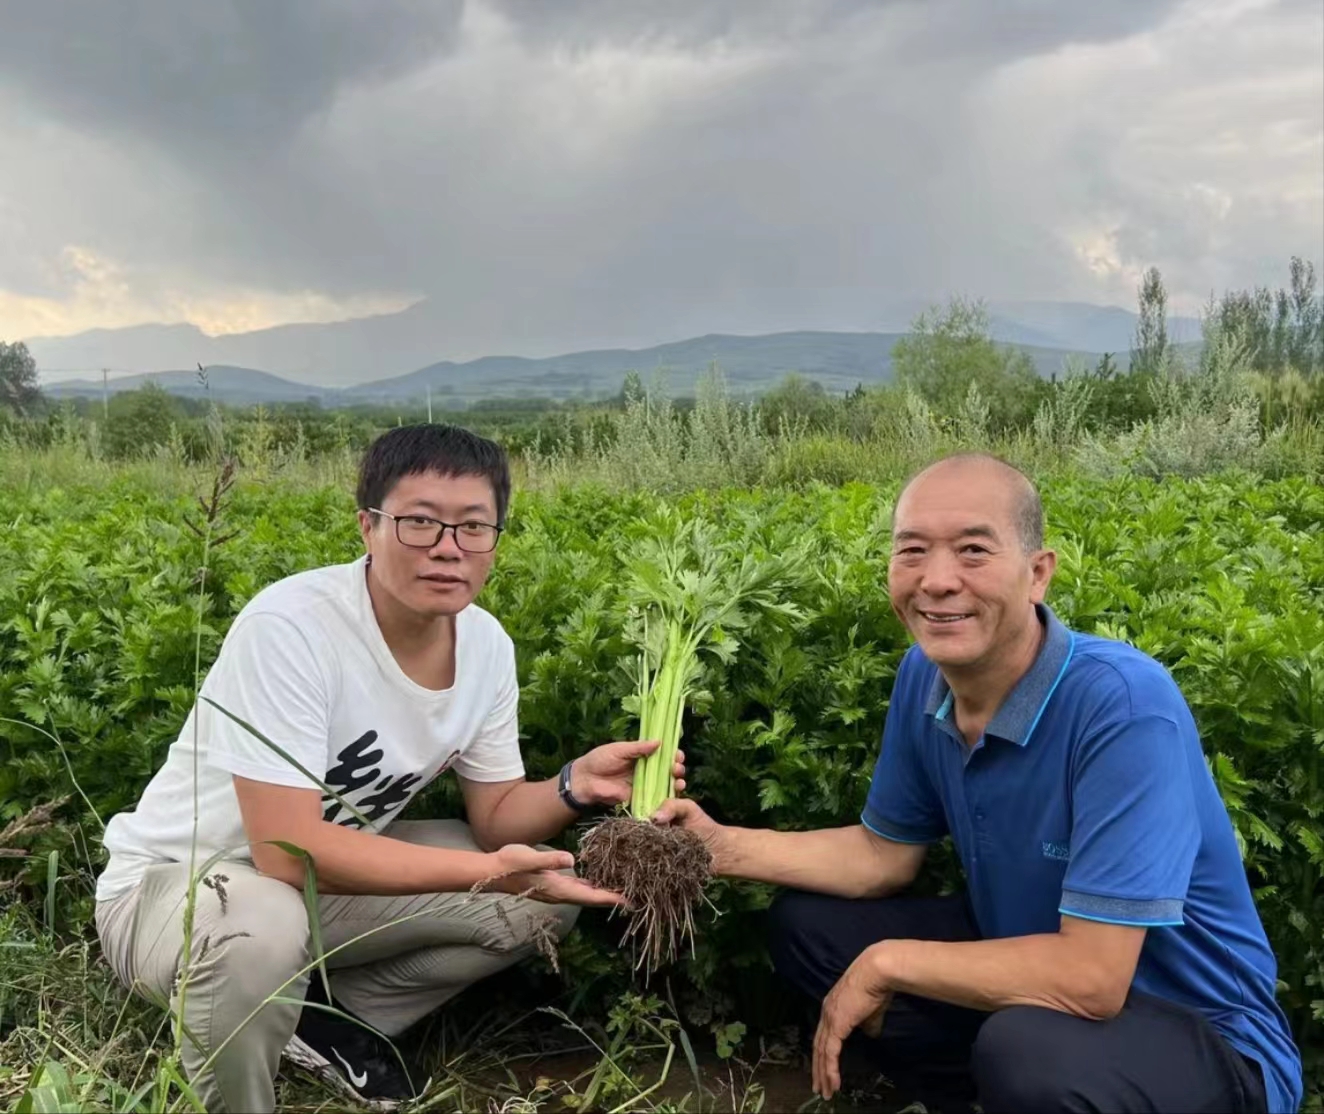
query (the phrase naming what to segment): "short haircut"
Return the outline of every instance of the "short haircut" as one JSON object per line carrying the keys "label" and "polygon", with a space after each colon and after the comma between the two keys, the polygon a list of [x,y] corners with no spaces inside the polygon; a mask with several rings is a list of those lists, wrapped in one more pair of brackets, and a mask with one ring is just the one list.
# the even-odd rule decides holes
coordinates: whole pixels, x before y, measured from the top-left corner
{"label": "short haircut", "polygon": [[974,451],[966,451],[947,455],[931,462],[907,477],[896,497],[898,505],[908,487],[917,479],[937,466],[951,462],[979,462],[996,465],[1011,474],[1007,477],[1015,485],[1013,515],[1017,531],[1023,550],[1028,554],[1043,548],[1044,541],[1044,514],[1041,498],[1036,487],[1026,474],[1002,458],[990,453]]}
{"label": "short haircut", "polygon": [[454,425],[424,423],[394,428],[378,437],[368,448],[361,462],[356,496],[358,507],[363,510],[378,508],[400,480],[409,475],[432,473],[445,477],[475,476],[487,479],[493,490],[497,513],[497,525],[504,525],[510,497],[511,483],[508,458],[504,449],[496,442]]}

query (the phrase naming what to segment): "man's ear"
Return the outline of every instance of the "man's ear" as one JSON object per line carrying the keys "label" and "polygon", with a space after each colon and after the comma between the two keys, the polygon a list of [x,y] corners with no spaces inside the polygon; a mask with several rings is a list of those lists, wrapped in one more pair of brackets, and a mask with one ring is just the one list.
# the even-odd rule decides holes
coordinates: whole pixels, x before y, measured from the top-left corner
{"label": "man's ear", "polygon": [[1035,604],[1043,602],[1048,588],[1056,569],[1057,560],[1055,551],[1045,549],[1037,552],[1031,556],[1032,583],[1031,588],[1031,599]]}

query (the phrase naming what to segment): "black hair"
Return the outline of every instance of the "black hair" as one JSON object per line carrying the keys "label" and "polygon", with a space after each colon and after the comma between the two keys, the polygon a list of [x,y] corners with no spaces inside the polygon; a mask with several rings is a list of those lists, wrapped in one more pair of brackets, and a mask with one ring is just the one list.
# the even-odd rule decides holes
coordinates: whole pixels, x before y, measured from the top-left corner
{"label": "black hair", "polygon": [[393,428],[370,443],[361,463],[356,496],[359,509],[380,508],[386,497],[399,481],[406,476],[431,472],[445,477],[478,476],[487,479],[492,486],[497,510],[497,525],[504,526],[511,490],[509,463],[505,450],[496,442],[454,425],[424,423]]}
{"label": "black hair", "polygon": [[940,464],[956,461],[979,461],[998,465],[1015,475],[1014,514],[1017,531],[1022,547],[1026,553],[1033,553],[1042,548],[1044,543],[1044,513],[1040,495],[1033,481],[1022,471],[1004,459],[992,453],[973,451],[951,453],[932,462],[908,476],[897,495],[897,504],[908,487],[921,475]]}

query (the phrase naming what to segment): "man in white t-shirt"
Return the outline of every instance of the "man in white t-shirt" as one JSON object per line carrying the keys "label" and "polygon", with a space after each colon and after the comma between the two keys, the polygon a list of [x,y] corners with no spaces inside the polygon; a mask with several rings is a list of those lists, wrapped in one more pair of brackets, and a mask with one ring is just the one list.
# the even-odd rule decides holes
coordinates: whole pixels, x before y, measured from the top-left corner
{"label": "man in white t-shirt", "polygon": [[[98,880],[96,922],[107,960],[125,984],[183,1014],[184,1060],[190,1084],[210,1111],[269,1111],[275,1107],[274,1079],[282,1055],[322,1075],[358,1100],[386,1109],[420,1093],[425,1081],[405,1069],[387,1041],[472,984],[530,954],[540,936],[568,934],[582,905],[613,906],[622,900],[574,877],[572,855],[536,846],[562,831],[586,809],[626,801],[635,760],[657,742],[614,742],[592,749],[548,781],[527,782],[518,744],[518,690],[513,643],[495,618],[473,602],[489,574],[509,503],[510,471],[500,446],[459,428],[429,424],[392,430],[372,444],[363,461],[357,495],[365,554],[353,562],[297,573],[262,590],[237,615],[179,736],[133,811],[114,816],[104,834],[110,861]],[[415,794],[448,769],[460,779],[468,822],[396,820]],[[331,994],[305,970],[315,957],[304,892],[308,859],[287,850],[292,845],[315,863],[320,928]],[[190,948],[185,948],[185,908],[192,878],[198,878]]]}

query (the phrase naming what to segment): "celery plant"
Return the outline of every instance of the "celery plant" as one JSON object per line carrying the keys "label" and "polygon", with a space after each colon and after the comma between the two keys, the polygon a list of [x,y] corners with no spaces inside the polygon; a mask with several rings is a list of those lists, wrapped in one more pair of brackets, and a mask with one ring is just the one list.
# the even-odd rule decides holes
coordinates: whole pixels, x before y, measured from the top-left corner
{"label": "celery plant", "polygon": [[631,816],[641,820],[650,817],[673,792],[672,770],[679,747],[685,710],[700,694],[702,674],[701,650],[708,649],[725,661],[732,660],[739,645],[734,636],[748,629],[759,613],[774,610],[793,617],[798,611],[780,599],[780,591],[803,561],[802,549],[778,555],[759,554],[716,542],[713,527],[695,520],[682,521],[674,511],[664,514],[662,526],[631,564],[631,589],[642,632],[635,693],[626,706],[638,715],[640,739],[660,739],[662,746],[637,764],[630,807]]}

